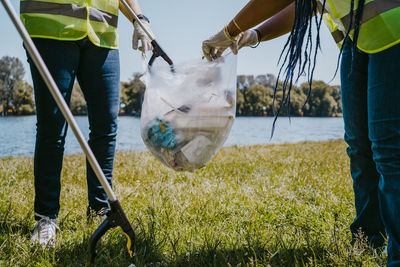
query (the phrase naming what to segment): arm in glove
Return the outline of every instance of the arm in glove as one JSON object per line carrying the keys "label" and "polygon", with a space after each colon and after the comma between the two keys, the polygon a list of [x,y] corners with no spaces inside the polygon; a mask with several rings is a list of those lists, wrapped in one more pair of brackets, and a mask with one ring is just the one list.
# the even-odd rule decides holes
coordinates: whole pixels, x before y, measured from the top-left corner
{"label": "arm in glove", "polygon": [[295,7],[293,3],[281,11],[265,22],[256,29],[252,29],[244,31],[238,42],[238,49],[241,49],[242,47],[249,46],[254,47],[258,45],[258,43],[276,38],[289,32],[292,28],[295,14],[294,9]]}
{"label": "arm in glove", "polygon": [[[153,49],[151,42],[151,40],[136,20],[134,23],[134,32],[132,40],[132,48],[135,50],[140,49],[138,50],[142,51],[142,55],[145,56],[147,51],[149,51]],[[149,22],[145,19],[141,19],[141,22],[146,29],[150,34],[154,36],[150,28]],[[139,48],[139,39],[140,41],[141,46]]]}
{"label": "arm in glove", "polygon": [[240,39],[241,35],[241,34],[238,35],[234,37],[230,36],[229,32],[227,32],[227,28],[225,26],[225,28],[216,34],[212,36],[208,39],[204,41],[203,40],[202,47],[203,53],[205,57],[206,57],[208,61],[211,61],[221,56],[224,51],[228,48],[232,48],[231,49],[234,54],[237,54],[238,50],[238,40]]}
{"label": "arm in glove", "polygon": [[[255,41],[253,32],[247,32],[247,30],[263,22],[266,23],[269,21],[268,19],[274,16],[281,11],[289,6],[294,10],[294,0],[283,0],[279,1],[273,0],[250,0],[249,2],[223,30],[203,42],[202,49],[205,57],[210,61],[220,56],[224,50],[230,47],[235,54],[237,53],[239,48],[250,45]],[[286,29],[282,30],[282,26],[277,23],[269,23],[278,28],[275,32],[268,37],[271,39],[278,36],[284,34]],[[261,33],[262,41],[268,40],[263,33],[268,33],[270,29],[266,28],[267,29],[258,29]],[[237,41],[243,38],[243,39],[239,46]],[[289,20],[289,24],[293,24],[293,19]],[[287,22],[282,24],[286,27]],[[275,19],[274,22],[280,21]]]}

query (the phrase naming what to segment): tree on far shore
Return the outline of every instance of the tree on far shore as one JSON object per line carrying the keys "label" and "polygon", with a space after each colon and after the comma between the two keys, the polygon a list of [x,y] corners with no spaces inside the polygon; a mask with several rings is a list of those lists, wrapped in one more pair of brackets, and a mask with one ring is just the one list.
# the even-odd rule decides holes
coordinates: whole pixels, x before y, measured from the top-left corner
{"label": "tree on far shore", "polygon": [[21,62],[18,58],[14,57],[5,56],[0,59],[0,114],[4,115],[11,114],[20,115],[24,115],[33,114],[34,112],[33,90],[31,86],[23,80],[25,72],[24,68]]}
{"label": "tree on far shore", "polygon": [[127,82],[121,82],[121,95],[120,114],[129,115],[139,115],[141,112],[141,108],[145,90],[146,86],[140,79],[143,75],[139,73],[134,73],[134,77],[131,81]]}
{"label": "tree on far shore", "polygon": [[30,115],[35,113],[35,108],[33,96],[33,89],[27,82],[23,81],[19,81],[19,82],[14,91],[13,92],[13,102],[14,100],[13,108],[15,115]]}

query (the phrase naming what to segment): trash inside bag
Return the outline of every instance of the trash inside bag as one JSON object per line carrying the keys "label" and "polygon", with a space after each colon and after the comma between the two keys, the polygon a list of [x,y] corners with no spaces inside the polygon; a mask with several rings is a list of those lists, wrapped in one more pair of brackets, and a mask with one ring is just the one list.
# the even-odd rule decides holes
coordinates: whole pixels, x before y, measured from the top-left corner
{"label": "trash inside bag", "polygon": [[192,171],[204,167],[207,163],[226,141],[234,121],[236,109],[236,56],[230,53],[216,62],[205,62],[187,63],[174,66],[174,73],[168,66],[154,65],[146,75],[146,88],[141,116],[141,135],[144,142],[153,155],[166,165],[178,171]]}

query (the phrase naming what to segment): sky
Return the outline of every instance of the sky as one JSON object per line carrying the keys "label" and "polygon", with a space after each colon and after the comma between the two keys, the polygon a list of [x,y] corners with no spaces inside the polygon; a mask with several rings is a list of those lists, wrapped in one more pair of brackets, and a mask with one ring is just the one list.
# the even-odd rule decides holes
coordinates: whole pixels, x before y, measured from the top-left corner
{"label": "sky", "polygon": [[[150,19],[152,30],[159,44],[175,63],[196,60],[201,60],[202,53],[201,48],[202,41],[221,30],[246,4],[248,0],[204,0],[200,1],[188,0],[139,0],[144,14]],[[237,71],[238,75],[242,74],[249,75],[257,75],[270,73],[276,76],[278,72],[277,61],[288,35],[286,35],[274,40],[262,43],[256,48],[245,47],[239,51]],[[132,24],[120,13],[118,26],[121,69],[121,81],[128,81],[132,78],[134,73],[143,72],[142,60],[139,52],[132,50],[131,43],[133,28]],[[22,60],[26,71],[25,80],[31,83],[29,67],[26,61],[26,55],[22,45],[22,41],[7,14],[4,7],[0,6],[0,57],[7,56],[17,57]],[[321,28],[321,44],[322,50],[319,54],[314,79],[329,82],[332,86],[340,83],[338,75],[331,81],[336,68],[338,49],[326,27]],[[17,12],[19,11],[19,0],[10,0]]]}

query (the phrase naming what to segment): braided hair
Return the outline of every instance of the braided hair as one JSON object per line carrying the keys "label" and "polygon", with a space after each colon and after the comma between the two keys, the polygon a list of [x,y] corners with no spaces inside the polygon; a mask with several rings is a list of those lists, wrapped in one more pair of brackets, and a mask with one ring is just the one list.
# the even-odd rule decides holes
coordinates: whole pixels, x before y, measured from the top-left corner
{"label": "braided hair", "polygon": [[[322,15],[325,10],[326,0],[323,0],[322,7],[318,5],[318,0],[295,0],[295,15],[293,27],[278,60],[278,64],[281,64],[275,86],[274,90],[273,105],[274,119],[271,134],[271,139],[273,135],[277,119],[284,106],[287,106],[287,113],[290,119],[290,97],[293,81],[297,82],[300,77],[306,75],[309,86],[306,100],[303,106],[307,103],[311,93],[313,75],[315,70],[317,54],[320,47],[320,29],[322,22]],[[353,46],[353,57],[356,50],[362,15],[365,0],[359,0],[356,12],[354,17],[354,0],[351,0],[350,13],[350,19],[349,26],[346,30],[345,41],[349,36],[351,31],[354,27]],[[275,106],[276,97],[279,89],[282,89],[282,100],[277,109]],[[338,70],[340,58],[343,50],[342,44],[339,55],[334,77],[336,76]],[[315,47],[313,43],[312,29],[314,23],[316,30]],[[285,77],[282,84],[279,88],[279,79],[283,73]],[[313,16],[319,12],[321,16]]]}

